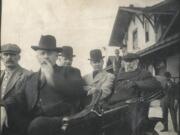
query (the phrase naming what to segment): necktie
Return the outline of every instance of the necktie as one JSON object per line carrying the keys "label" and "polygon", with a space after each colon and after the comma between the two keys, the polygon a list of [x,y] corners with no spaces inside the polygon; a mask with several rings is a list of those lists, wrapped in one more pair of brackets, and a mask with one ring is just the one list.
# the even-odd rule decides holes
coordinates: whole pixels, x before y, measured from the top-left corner
{"label": "necktie", "polygon": [[9,72],[5,72],[5,73],[2,84],[1,89],[1,98],[3,98],[6,90],[7,85],[9,80],[10,74]]}
{"label": "necktie", "polygon": [[93,74],[93,78],[95,78],[95,77],[98,73],[100,71],[94,71]]}

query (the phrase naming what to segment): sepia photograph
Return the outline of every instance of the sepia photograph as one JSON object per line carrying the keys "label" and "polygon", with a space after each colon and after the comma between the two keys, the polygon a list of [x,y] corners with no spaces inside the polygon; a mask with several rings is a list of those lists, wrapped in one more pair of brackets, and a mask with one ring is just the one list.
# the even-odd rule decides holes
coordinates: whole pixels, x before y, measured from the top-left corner
{"label": "sepia photograph", "polygon": [[180,35],[180,0],[0,0],[0,96],[0,135],[180,135]]}

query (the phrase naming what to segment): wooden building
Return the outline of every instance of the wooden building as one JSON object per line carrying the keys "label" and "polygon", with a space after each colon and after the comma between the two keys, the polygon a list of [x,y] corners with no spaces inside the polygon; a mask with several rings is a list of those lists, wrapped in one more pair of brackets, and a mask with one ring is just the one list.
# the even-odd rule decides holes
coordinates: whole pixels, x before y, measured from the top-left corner
{"label": "wooden building", "polygon": [[148,7],[134,7],[132,4],[128,7],[119,7],[117,15],[113,28],[110,39],[109,46],[122,46],[124,43],[127,47],[127,51],[130,52],[138,53],[141,57],[142,62],[144,67],[150,71],[155,75],[161,74],[165,71],[169,71],[172,75],[176,81],[179,81],[180,57],[180,4],[179,0],[167,0],[155,5]]}

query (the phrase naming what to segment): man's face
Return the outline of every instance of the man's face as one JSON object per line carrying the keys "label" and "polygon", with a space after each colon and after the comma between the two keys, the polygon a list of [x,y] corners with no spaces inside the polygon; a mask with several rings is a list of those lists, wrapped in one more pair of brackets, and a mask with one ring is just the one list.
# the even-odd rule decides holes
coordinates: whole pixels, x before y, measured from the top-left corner
{"label": "man's face", "polygon": [[98,61],[100,62],[94,61],[91,60],[90,63],[93,68],[94,71],[102,70],[104,62],[103,60]]}
{"label": "man's face", "polygon": [[45,60],[47,60],[53,65],[57,64],[56,63],[56,61],[58,57],[58,52],[54,51],[46,50],[39,50],[35,51],[37,52],[37,58],[39,62],[41,65],[46,64]]}
{"label": "man's face", "polygon": [[129,61],[125,61],[124,63],[126,73],[127,72],[136,70],[138,67],[139,61],[137,58],[136,60]]}
{"label": "man's face", "polygon": [[6,52],[2,52],[1,57],[2,62],[3,62],[5,67],[8,68],[12,68],[17,66],[18,64],[19,59],[20,61],[20,56],[21,55],[12,53]]}
{"label": "man's face", "polygon": [[122,49],[122,54],[125,55],[127,54],[127,48],[126,47],[122,47],[121,51]]}
{"label": "man's face", "polygon": [[61,67],[62,66],[71,66],[73,61],[73,58],[69,58],[61,56],[62,57],[59,57]]}

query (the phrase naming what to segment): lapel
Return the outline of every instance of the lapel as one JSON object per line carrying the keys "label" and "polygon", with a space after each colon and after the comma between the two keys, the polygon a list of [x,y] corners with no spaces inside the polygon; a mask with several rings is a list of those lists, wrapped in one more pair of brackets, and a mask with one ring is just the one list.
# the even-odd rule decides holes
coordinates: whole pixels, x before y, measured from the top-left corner
{"label": "lapel", "polygon": [[0,83],[1,86],[3,79],[5,72],[4,70],[1,70]]}
{"label": "lapel", "polygon": [[121,56],[119,56],[118,61],[118,63],[122,64],[121,63]]}
{"label": "lapel", "polygon": [[11,77],[8,84],[7,85],[5,92],[5,96],[4,97],[10,92],[18,80],[22,74],[22,70],[23,70],[20,66],[17,70],[17,71],[14,72]]}
{"label": "lapel", "polygon": [[111,56],[110,59],[112,63],[113,64],[115,60],[115,56]]}
{"label": "lapel", "polygon": [[93,82],[94,83],[98,82],[98,81],[103,79],[105,71],[101,70],[103,71],[100,71],[93,79],[93,75],[92,74]]}
{"label": "lapel", "polygon": [[115,55],[114,60],[115,58],[115,63],[119,64],[120,60],[121,62],[121,57],[119,55],[118,59]]}
{"label": "lapel", "polygon": [[37,102],[38,102],[38,98],[40,93],[39,94],[40,89],[38,87],[40,86],[38,85],[40,82],[40,72],[37,72],[33,74],[30,80],[27,81],[26,90],[26,94],[28,101],[28,110],[29,110],[33,109]]}
{"label": "lapel", "polygon": [[1,70],[1,79],[4,75],[5,71],[3,70]]}

